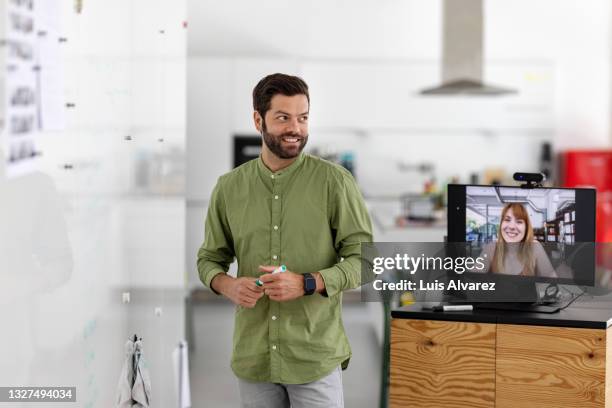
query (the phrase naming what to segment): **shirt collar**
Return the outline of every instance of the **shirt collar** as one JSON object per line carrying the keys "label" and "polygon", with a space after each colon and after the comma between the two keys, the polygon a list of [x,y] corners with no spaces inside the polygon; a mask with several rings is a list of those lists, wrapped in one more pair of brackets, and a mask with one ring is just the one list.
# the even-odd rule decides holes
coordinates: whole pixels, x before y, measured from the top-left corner
{"label": "shirt collar", "polygon": [[303,163],[305,154],[304,153],[300,153],[296,160],[288,166],[273,173],[264,163],[261,154],[257,159],[259,171],[265,176],[269,178],[274,174],[274,178],[282,178],[287,177],[291,174],[295,172],[301,165]]}

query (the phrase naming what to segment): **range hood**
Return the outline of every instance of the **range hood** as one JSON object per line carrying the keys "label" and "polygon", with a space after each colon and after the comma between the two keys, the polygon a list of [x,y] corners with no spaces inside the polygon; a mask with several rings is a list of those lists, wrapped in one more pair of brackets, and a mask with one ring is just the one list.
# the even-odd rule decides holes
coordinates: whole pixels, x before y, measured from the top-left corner
{"label": "range hood", "polygon": [[516,93],[516,90],[484,83],[482,79],[483,73],[483,0],[443,0],[443,34],[442,81],[441,85],[421,90],[420,95],[440,95],[447,96],[451,95],[470,96],[496,96]]}

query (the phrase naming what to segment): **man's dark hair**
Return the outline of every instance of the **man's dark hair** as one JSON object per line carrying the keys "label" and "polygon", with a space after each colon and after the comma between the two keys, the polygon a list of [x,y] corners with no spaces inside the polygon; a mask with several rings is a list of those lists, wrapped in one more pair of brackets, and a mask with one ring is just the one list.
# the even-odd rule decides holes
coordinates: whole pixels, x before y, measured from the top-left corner
{"label": "man's dark hair", "polygon": [[267,76],[260,80],[253,90],[253,108],[264,118],[266,112],[270,109],[270,105],[272,97],[277,94],[281,94],[287,96],[292,96],[302,94],[306,96],[309,104],[310,103],[309,96],[308,87],[304,80],[299,77],[279,73],[275,73]]}

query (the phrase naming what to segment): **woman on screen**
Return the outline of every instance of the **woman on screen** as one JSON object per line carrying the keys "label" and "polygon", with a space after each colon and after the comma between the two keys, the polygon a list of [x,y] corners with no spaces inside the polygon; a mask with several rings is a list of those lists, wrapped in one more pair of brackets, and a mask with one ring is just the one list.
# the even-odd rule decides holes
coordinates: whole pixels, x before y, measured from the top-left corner
{"label": "woman on screen", "polygon": [[485,267],[483,272],[487,272],[511,275],[549,277],[555,278],[557,275],[541,243],[534,239],[534,234],[528,212],[521,203],[510,203],[505,205],[501,213],[500,224],[498,228],[497,242],[485,245],[483,251]]}

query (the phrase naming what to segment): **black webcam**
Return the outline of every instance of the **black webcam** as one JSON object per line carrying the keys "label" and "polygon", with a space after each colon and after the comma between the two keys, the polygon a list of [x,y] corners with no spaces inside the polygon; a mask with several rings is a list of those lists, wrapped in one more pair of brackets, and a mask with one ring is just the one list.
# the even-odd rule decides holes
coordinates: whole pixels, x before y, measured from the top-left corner
{"label": "black webcam", "polygon": [[526,183],[520,186],[526,188],[542,187],[542,183],[547,179],[543,173],[530,173],[516,172],[513,176],[514,181],[522,182]]}

